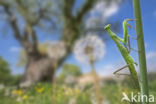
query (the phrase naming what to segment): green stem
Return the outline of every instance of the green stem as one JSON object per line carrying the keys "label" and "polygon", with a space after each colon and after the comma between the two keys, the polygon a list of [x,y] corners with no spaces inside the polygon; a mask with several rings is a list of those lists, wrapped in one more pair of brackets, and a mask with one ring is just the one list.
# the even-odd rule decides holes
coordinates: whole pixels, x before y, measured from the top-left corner
{"label": "green stem", "polygon": [[[140,71],[140,76],[141,84],[140,82],[141,87],[141,91],[142,95],[146,95],[149,96],[148,87],[147,73],[146,60],[145,50],[144,41],[143,29],[142,24],[141,11],[140,4],[140,0],[133,0],[133,4],[135,16],[136,24],[137,41],[138,47],[139,63]],[[148,100],[147,102],[145,98],[143,100],[143,104],[148,104]]]}
{"label": "green stem", "polygon": [[55,60],[54,60],[54,76],[52,82],[53,80],[52,84],[53,82],[53,100],[52,104],[57,104],[57,90],[56,92],[57,88],[56,89],[57,85],[56,74],[57,65],[57,61]]}
{"label": "green stem", "polygon": [[102,104],[101,100],[102,100],[100,91],[99,80],[98,76],[95,69],[94,62],[92,59],[94,59],[92,55],[88,57],[90,57],[90,58],[91,72],[94,78],[94,84],[96,95],[97,100],[97,104]]}

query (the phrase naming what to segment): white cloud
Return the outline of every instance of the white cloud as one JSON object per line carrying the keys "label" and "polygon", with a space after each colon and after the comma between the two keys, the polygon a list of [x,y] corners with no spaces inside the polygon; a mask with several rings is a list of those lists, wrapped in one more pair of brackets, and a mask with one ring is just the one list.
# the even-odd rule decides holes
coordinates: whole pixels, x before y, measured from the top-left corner
{"label": "white cloud", "polygon": [[107,7],[104,11],[103,9],[103,17],[108,18],[117,12],[119,8],[118,4],[114,3],[112,3],[112,4],[108,9]]}
{"label": "white cloud", "polygon": [[111,64],[109,64],[107,65],[102,68],[98,70],[97,71],[98,75],[102,77],[111,76],[113,75],[113,71],[115,70],[115,66]]}
{"label": "white cloud", "polygon": [[156,52],[152,51],[154,52],[150,52],[146,54],[147,62],[147,68],[148,72],[155,72],[156,70],[156,63],[155,65],[156,61]]}
{"label": "white cloud", "polygon": [[150,52],[146,54],[146,58],[149,59],[156,58],[156,52]]}
{"label": "white cloud", "polygon": [[12,46],[11,48],[10,46],[10,52],[18,52],[22,49],[21,48],[16,46]]}
{"label": "white cloud", "polygon": [[107,19],[118,11],[119,7],[119,4],[121,0],[111,0],[110,4],[109,5],[104,1],[99,1],[91,11],[90,13],[90,17],[87,21],[86,26],[88,28],[96,26],[96,24],[101,24],[105,22],[106,22]]}
{"label": "white cloud", "polygon": [[107,70],[113,70],[114,69],[114,65],[110,65],[112,64],[105,66],[104,69]]}

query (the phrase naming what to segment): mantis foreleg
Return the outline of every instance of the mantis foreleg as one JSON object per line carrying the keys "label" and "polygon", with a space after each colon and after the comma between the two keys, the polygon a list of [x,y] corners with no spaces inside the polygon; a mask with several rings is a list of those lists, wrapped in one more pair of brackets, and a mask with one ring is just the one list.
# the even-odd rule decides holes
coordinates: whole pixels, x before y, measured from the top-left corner
{"label": "mantis foreleg", "polygon": [[129,64],[128,64],[117,70],[112,74],[116,74],[120,71],[126,68],[132,64],[133,64],[137,65],[137,63],[133,63]]}

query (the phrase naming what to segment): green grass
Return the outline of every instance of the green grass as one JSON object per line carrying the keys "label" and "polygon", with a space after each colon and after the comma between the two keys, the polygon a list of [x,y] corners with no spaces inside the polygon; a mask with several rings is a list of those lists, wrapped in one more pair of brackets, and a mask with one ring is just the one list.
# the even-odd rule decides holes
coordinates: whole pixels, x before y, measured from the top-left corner
{"label": "green grass", "polygon": [[[42,84],[38,84],[29,89],[25,90],[18,89],[18,90],[12,87],[8,87],[2,90],[0,90],[0,104],[52,104],[52,85],[49,83],[40,83]],[[63,85],[59,85],[57,88],[57,104],[69,104],[70,100],[76,100],[76,104],[92,104],[91,102],[91,98],[92,100],[96,98],[94,95],[94,91],[93,88],[89,87],[83,90],[80,90],[76,88],[68,87]],[[121,85],[122,86],[115,84],[117,83],[104,83],[102,87],[101,88],[101,93],[102,97],[105,102],[104,104],[109,101],[110,103],[111,104],[121,104],[122,92],[124,92],[128,93],[132,91],[134,91],[134,89],[129,88],[126,84],[125,86]],[[152,81],[154,82],[149,83],[150,94],[153,94],[155,97],[156,95],[156,81]],[[6,90],[9,90],[10,94],[7,96],[5,96]],[[122,103],[124,104],[128,104],[130,103],[124,102]],[[20,100],[22,101],[17,101]]]}

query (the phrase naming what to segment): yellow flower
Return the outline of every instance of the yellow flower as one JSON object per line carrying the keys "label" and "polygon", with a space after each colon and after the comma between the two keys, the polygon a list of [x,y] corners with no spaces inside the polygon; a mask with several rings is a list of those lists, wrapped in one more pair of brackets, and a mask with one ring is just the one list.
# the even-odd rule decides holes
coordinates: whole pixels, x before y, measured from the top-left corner
{"label": "yellow flower", "polygon": [[71,95],[73,94],[73,90],[70,88],[68,88],[65,93],[65,95],[68,95],[66,96]]}
{"label": "yellow flower", "polygon": [[78,94],[80,93],[80,90],[79,89],[75,89],[75,93]]}
{"label": "yellow flower", "polygon": [[68,91],[70,95],[71,93],[72,95],[73,91],[70,87]]}
{"label": "yellow flower", "polygon": [[13,94],[20,95],[22,95],[23,91],[22,93],[22,90],[13,90]]}
{"label": "yellow flower", "polygon": [[57,98],[62,98],[60,97],[62,96],[60,92],[58,95],[57,93]]}
{"label": "yellow flower", "polygon": [[29,97],[27,95],[23,95],[22,98],[23,99],[25,100]]}
{"label": "yellow flower", "polygon": [[39,93],[42,93],[44,90],[44,88],[38,88],[35,90]]}
{"label": "yellow flower", "polygon": [[17,94],[20,95],[22,94],[22,90],[17,90]]}

